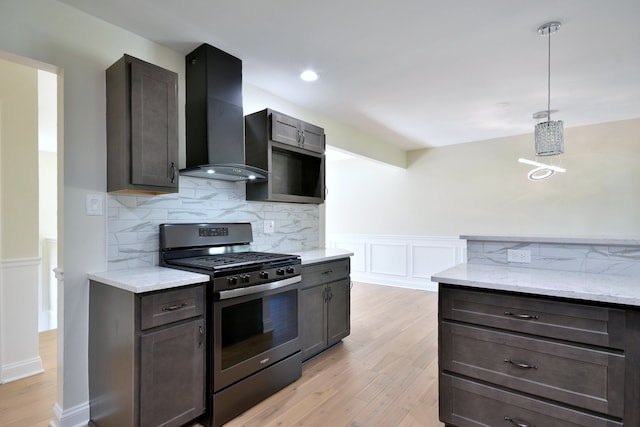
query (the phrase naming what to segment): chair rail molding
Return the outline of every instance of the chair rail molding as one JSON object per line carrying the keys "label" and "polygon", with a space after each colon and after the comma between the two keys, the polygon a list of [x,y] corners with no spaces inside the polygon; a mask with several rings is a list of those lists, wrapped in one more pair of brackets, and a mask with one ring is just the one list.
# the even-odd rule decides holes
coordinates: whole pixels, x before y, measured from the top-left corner
{"label": "chair rail molding", "polygon": [[432,275],[455,265],[466,261],[466,241],[455,236],[376,235],[362,234],[332,234],[327,236],[327,246],[348,250],[354,253],[351,262],[351,277],[354,281],[433,291],[437,291],[437,283],[431,282]]}

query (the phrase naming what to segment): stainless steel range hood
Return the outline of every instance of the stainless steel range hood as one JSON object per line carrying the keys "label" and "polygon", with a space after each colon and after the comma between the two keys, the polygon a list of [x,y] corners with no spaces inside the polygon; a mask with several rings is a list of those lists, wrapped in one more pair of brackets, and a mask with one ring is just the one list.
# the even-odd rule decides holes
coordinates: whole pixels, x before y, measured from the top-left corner
{"label": "stainless steel range hood", "polygon": [[244,119],[242,101],[242,61],[234,56],[207,44],[203,44],[186,56],[186,168],[180,170],[181,175],[232,181],[267,180],[268,172],[245,164],[244,127]]}

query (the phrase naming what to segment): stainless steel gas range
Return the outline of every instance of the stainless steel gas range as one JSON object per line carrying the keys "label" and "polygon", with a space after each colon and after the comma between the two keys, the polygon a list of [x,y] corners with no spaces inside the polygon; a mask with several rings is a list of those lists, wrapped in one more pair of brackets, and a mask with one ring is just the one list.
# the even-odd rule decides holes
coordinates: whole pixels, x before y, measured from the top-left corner
{"label": "stainless steel gas range", "polygon": [[293,255],[251,251],[252,232],[250,223],[202,223],[198,224],[160,224],[160,266],[208,274],[210,278],[207,288],[206,299],[207,320],[206,325],[207,347],[207,393],[209,421],[212,426],[218,427],[301,376],[300,301],[301,262],[299,256]]}

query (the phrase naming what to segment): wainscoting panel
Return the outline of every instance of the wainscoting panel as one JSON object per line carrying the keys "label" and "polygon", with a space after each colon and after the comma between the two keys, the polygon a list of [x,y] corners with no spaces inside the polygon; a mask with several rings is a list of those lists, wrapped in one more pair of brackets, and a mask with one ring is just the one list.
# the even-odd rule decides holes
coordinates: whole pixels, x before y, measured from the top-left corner
{"label": "wainscoting panel", "polygon": [[339,246],[329,246],[332,247],[337,247],[354,253],[354,256],[351,257],[351,273],[364,273],[367,271],[366,258],[367,258],[366,253],[367,247],[364,242],[350,241],[342,241]]}
{"label": "wainscoting panel", "polygon": [[38,328],[38,287],[41,264],[41,258],[16,259],[0,260],[0,384],[16,380],[42,372],[42,362],[39,355]]}
{"label": "wainscoting panel", "polygon": [[351,259],[351,280],[392,286],[437,291],[437,284],[430,281],[432,275],[455,265],[466,261],[466,241],[455,237],[410,236],[396,235],[353,235],[342,234],[327,236],[327,246],[348,250],[354,253]]}
{"label": "wainscoting panel", "polygon": [[407,276],[407,268],[408,260],[407,253],[408,246],[402,243],[398,244],[392,244],[371,242],[369,245],[370,249],[371,271],[374,274],[387,275],[405,277]]}
{"label": "wainscoting panel", "polygon": [[435,272],[441,271],[460,263],[458,253],[458,248],[456,247],[437,245],[434,241],[433,246],[427,246],[417,245],[413,246],[413,252],[412,256],[413,264],[413,277],[422,278],[430,280],[431,275]]}

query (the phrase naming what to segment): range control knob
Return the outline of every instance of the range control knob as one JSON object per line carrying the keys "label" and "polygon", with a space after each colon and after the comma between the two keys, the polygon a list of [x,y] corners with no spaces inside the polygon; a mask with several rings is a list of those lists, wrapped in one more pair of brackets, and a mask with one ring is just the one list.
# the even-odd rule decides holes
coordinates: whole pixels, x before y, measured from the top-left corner
{"label": "range control knob", "polygon": [[287,266],[286,272],[289,274],[294,274],[295,272],[295,271],[294,267],[289,266],[288,268]]}
{"label": "range control knob", "polygon": [[283,275],[285,274],[285,270],[282,268],[280,268],[276,270],[276,274],[279,275]]}
{"label": "range control knob", "polygon": [[241,279],[243,283],[248,283],[250,280],[250,276],[249,274],[245,274],[241,276]]}
{"label": "range control knob", "polygon": [[263,279],[268,279],[269,277],[269,273],[266,271],[262,271],[261,273],[260,271],[259,277]]}
{"label": "range control knob", "polygon": [[237,277],[236,276],[232,276],[227,278],[229,284],[234,285],[236,285],[238,281]]}

